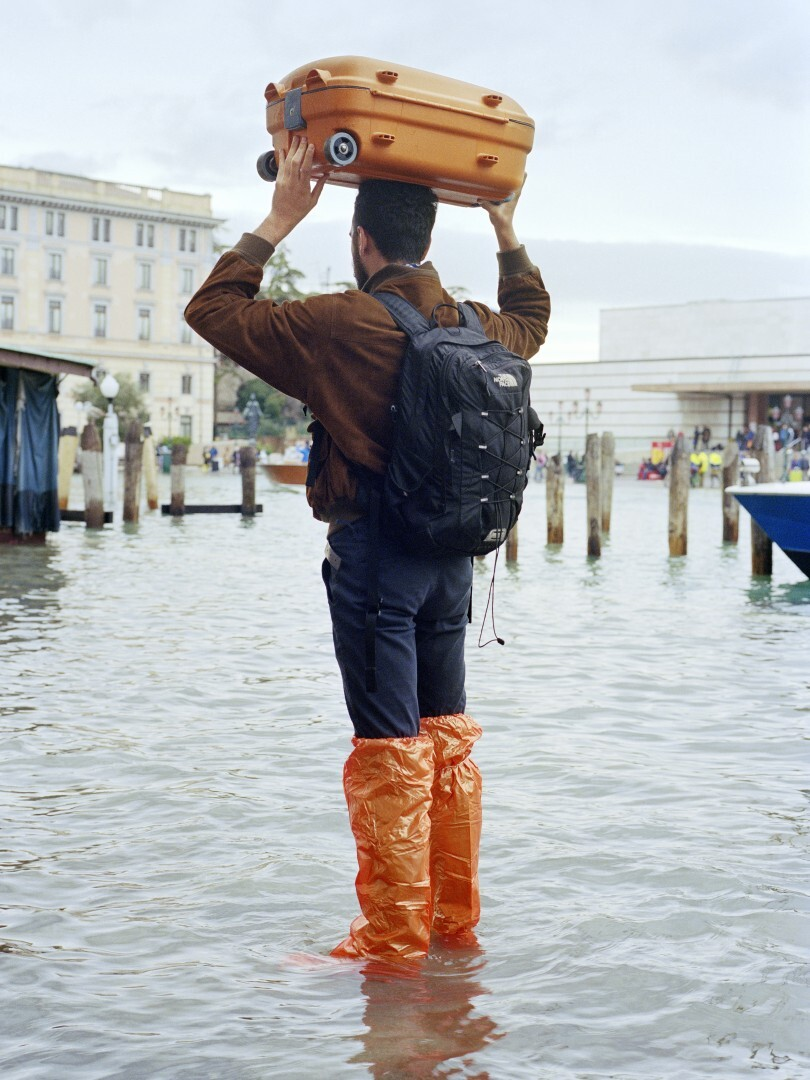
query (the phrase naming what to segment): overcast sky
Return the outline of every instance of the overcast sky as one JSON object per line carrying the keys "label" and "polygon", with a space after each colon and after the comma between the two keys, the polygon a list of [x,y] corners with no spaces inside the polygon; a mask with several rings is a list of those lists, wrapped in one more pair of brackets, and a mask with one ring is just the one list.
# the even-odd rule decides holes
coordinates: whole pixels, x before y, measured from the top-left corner
{"label": "overcast sky", "polygon": [[[0,124],[0,161],[130,183],[212,194],[214,215],[227,219],[218,236],[227,244],[260,222],[272,191],[255,173],[255,159],[270,143],[264,127],[264,87],[297,66],[329,56],[355,54],[432,70],[495,89],[516,99],[537,123],[535,146],[528,163],[529,180],[515,223],[552,291],[554,314],[545,360],[596,358],[599,307],[810,294],[810,2],[806,0],[575,0],[470,0],[452,5],[433,0],[350,3],[345,0],[161,0],[4,0],[0,5],[5,106]],[[473,296],[492,301],[496,290],[493,248],[485,215],[474,209],[442,207],[431,257],[448,285],[465,286]],[[333,187],[288,244],[293,263],[307,272],[310,287],[350,277],[347,229],[353,194]]]}

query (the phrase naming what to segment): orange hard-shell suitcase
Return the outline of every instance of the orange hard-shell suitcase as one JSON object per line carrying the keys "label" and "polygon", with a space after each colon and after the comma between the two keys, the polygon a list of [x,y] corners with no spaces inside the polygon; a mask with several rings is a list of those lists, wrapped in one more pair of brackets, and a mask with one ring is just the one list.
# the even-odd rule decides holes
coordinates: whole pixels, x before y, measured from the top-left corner
{"label": "orange hard-shell suitcase", "polygon": [[534,135],[534,123],[514,100],[488,89],[419,70],[359,56],[326,58],[294,70],[281,81],[266,86],[266,126],[273,139],[273,150],[262,153],[256,166],[264,180],[276,179],[276,151],[288,148],[292,137],[299,133],[315,144],[315,177],[328,173],[329,183],[356,187],[365,178],[405,181],[430,186],[442,202],[473,206],[480,200],[502,201],[512,196],[521,186]]}

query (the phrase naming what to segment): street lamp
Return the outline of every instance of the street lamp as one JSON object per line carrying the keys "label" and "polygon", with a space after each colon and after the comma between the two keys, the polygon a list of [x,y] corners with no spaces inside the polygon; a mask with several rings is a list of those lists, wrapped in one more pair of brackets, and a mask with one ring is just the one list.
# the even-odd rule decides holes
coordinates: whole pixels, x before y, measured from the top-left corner
{"label": "street lamp", "polygon": [[114,512],[117,496],[117,448],[119,443],[118,418],[113,408],[113,401],[120,389],[119,384],[113,375],[107,372],[99,385],[99,389],[108,402],[107,412],[104,417],[103,426],[103,463],[104,485],[104,510]]}
{"label": "street lamp", "polygon": [[[589,431],[589,418],[591,414],[591,409],[590,400],[591,390],[587,387],[584,391],[585,401],[584,413],[585,425],[585,432],[586,444]],[[594,408],[594,413],[597,417],[601,414],[602,408],[602,401],[596,401]]]}

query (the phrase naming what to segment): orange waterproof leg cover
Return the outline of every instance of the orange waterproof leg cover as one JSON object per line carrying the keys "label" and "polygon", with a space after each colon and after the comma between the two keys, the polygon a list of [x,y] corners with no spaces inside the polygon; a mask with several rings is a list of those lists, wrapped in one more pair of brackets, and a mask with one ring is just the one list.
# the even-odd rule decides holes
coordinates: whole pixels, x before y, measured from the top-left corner
{"label": "orange waterproof leg cover", "polygon": [[433,740],[436,761],[431,812],[431,878],[434,908],[434,929],[441,934],[454,935],[472,929],[480,919],[478,868],[482,816],[481,805],[482,780],[478,767],[469,757],[474,743],[483,734],[480,726],[465,713],[421,719],[421,730]]}
{"label": "orange waterproof leg cover", "polygon": [[427,955],[432,914],[430,872],[430,823],[431,791],[434,779],[434,750],[431,738],[424,734],[414,738],[352,739],[354,748],[344,766],[344,786],[352,831],[356,840],[359,869],[355,885],[362,914],[352,922],[349,936],[334,949],[331,955],[346,958],[377,957],[389,960],[417,960]]}

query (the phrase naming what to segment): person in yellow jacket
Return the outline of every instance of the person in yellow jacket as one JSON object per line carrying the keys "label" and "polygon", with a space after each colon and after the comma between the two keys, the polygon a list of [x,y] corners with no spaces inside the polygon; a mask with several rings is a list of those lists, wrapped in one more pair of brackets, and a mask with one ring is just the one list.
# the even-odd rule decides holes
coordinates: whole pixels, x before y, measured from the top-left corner
{"label": "person in yellow jacket", "polygon": [[720,483],[722,476],[723,460],[723,456],[719,449],[715,448],[709,452],[708,459],[711,483],[714,484],[716,479]]}
{"label": "person in yellow jacket", "polygon": [[705,477],[709,469],[709,457],[705,450],[690,453],[691,473],[692,486],[704,486]]}

